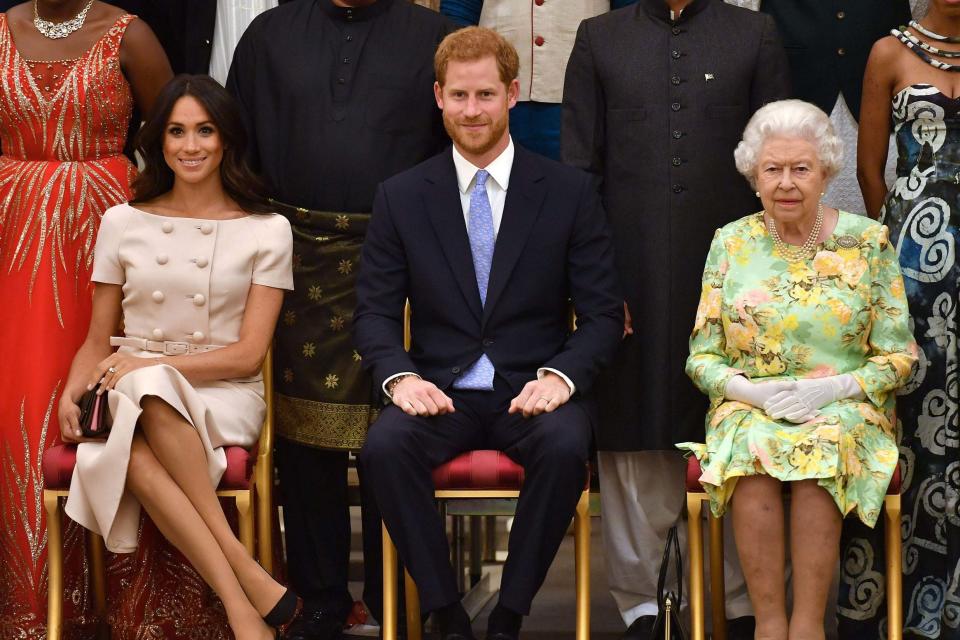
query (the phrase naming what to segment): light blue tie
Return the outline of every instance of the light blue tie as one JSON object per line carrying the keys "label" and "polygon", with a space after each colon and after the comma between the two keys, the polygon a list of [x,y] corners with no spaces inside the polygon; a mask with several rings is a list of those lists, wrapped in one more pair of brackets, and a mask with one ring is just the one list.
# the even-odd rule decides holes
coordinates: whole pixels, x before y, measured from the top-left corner
{"label": "light blue tie", "polygon": [[[479,292],[482,304],[485,304],[495,242],[492,208],[489,201],[485,185],[489,175],[486,170],[478,170],[475,177],[475,185],[471,193],[468,217],[468,232]],[[456,389],[493,390],[494,367],[488,356],[484,354],[455,381],[453,385]]]}

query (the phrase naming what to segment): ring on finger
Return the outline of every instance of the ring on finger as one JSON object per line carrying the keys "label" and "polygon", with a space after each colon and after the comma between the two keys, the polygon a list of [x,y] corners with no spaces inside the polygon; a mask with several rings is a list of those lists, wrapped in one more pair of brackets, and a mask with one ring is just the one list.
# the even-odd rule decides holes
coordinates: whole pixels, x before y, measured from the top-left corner
{"label": "ring on finger", "polygon": [[112,366],[107,369],[107,371],[112,374],[113,374],[117,373],[117,369],[114,367]]}
{"label": "ring on finger", "polygon": [[542,396],[538,399],[541,400],[542,400],[548,403],[552,400],[546,397],[542,397]]}

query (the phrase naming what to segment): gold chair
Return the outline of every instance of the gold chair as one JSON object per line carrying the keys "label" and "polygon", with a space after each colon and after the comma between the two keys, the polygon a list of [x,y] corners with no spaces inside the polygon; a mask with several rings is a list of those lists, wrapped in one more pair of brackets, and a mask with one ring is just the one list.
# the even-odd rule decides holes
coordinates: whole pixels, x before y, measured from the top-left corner
{"label": "gold chair", "polygon": [[[218,497],[234,500],[239,516],[239,538],[250,554],[255,555],[255,534],[259,534],[256,546],[258,561],[271,575],[273,570],[272,537],[273,442],[274,436],[273,405],[273,375],[272,350],[268,350],[262,369],[266,414],[258,443],[250,452],[240,447],[227,447],[228,468],[217,492]],[[45,451],[43,461],[44,488],[43,499],[47,517],[48,564],[48,593],[47,640],[60,640],[63,628],[63,548],[62,525],[63,509],[61,501],[69,495],[69,487],[76,458],[76,446],[62,444]],[[103,542],[101,536],[87,531],[95,611],[102,620],[106,612],[106,586]],[[255,451],[255,460],[251,468],[249,459]]]}
{"label": "gold chair", "polygon": [[[713,623],[712,640],[726,640],[725,588],[723,566],[724,536],[722,518],[715,518],[709,509],[709,498],[699,481],[702,472],[699,462],[694,456],[688,459],[686,478],[686,489],[690,586],[691,640],[705,640],[704,577],[703,542],[701,520],[701,510],[706,502],[709,534],[711,610]],[[900,488],[901,480],[899,466],[895,471],[884,499],[887,607],[888,611],[888,640],[902,640],[903,624],[902,597],[902,544],[900,536],[900,521],[901,505]]]}
{"label": "gold chair", "polygon": [[[503,499],[519,499],[523,469],[501,452],[485,451],[465,452],[434,471],[436,500]],[[589,497],[590,493],[588,468],[585,487],[577,504],[574,519],[576,602],[576,640],[590,640],[590,540],[591,530]],[[382,634],[383,640],[397,640],[398,598],[397,552],[385,524],[383,524],[383,607]],[[407,640],[421,640],[422,636],[420,604],[416,586],[409,573],[405,571],[404,579]],[[404,310],[404,347],[409,350],[411,343],[411,309],[408,301]],[[480,473],[448,471],[458,466],[462,467],[482,468]],[[464,480],[470,476],[485,476],[489,481],[482,485]],[[575,327],[575,316],[571,310],[571,327]]]}

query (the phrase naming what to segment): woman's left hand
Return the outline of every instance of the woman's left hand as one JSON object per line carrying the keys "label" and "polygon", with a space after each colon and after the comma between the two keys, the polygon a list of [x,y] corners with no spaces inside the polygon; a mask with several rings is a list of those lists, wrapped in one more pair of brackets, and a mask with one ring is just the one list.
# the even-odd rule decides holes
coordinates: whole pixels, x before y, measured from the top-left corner
{"label": "woman's left hand", "polygon": [[107,390],[115,388],[118,381],[126,374],[140,368],[159,365],[159,358],[140,358],[117,352],[112,354],[100,362],[95,368],[87,387],[90,390],[100,383],[98,394],[102,394]]}

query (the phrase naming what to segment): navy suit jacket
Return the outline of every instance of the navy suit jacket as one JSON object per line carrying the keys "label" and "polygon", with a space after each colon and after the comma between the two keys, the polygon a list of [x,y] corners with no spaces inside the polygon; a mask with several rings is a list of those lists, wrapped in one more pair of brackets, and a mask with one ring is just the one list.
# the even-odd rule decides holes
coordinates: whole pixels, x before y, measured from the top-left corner
{"label": "navy suit jacket", "polygon": [[[592,180],[587,174],[517,147],[492,263],[486,305],[481,305],[451,149],[383,182],[378,189],[363,249],[356,289],[358,301],[354,317],[354,339],[365,367],[371,371],[377,386],[398,372],[415,372],[444,390],[484,352],[517,394],[542,366],[561,371],[573,381],[579,393],[588,393],[599,370],[610,361],[622,337],[623,299],[615,270],[610,232]],[[412,345],[409,353],[403,349],[402,313],[407,297],[412,309]],[[569,314],[571,301],[577,315],[577,330],[569,332]]]}

